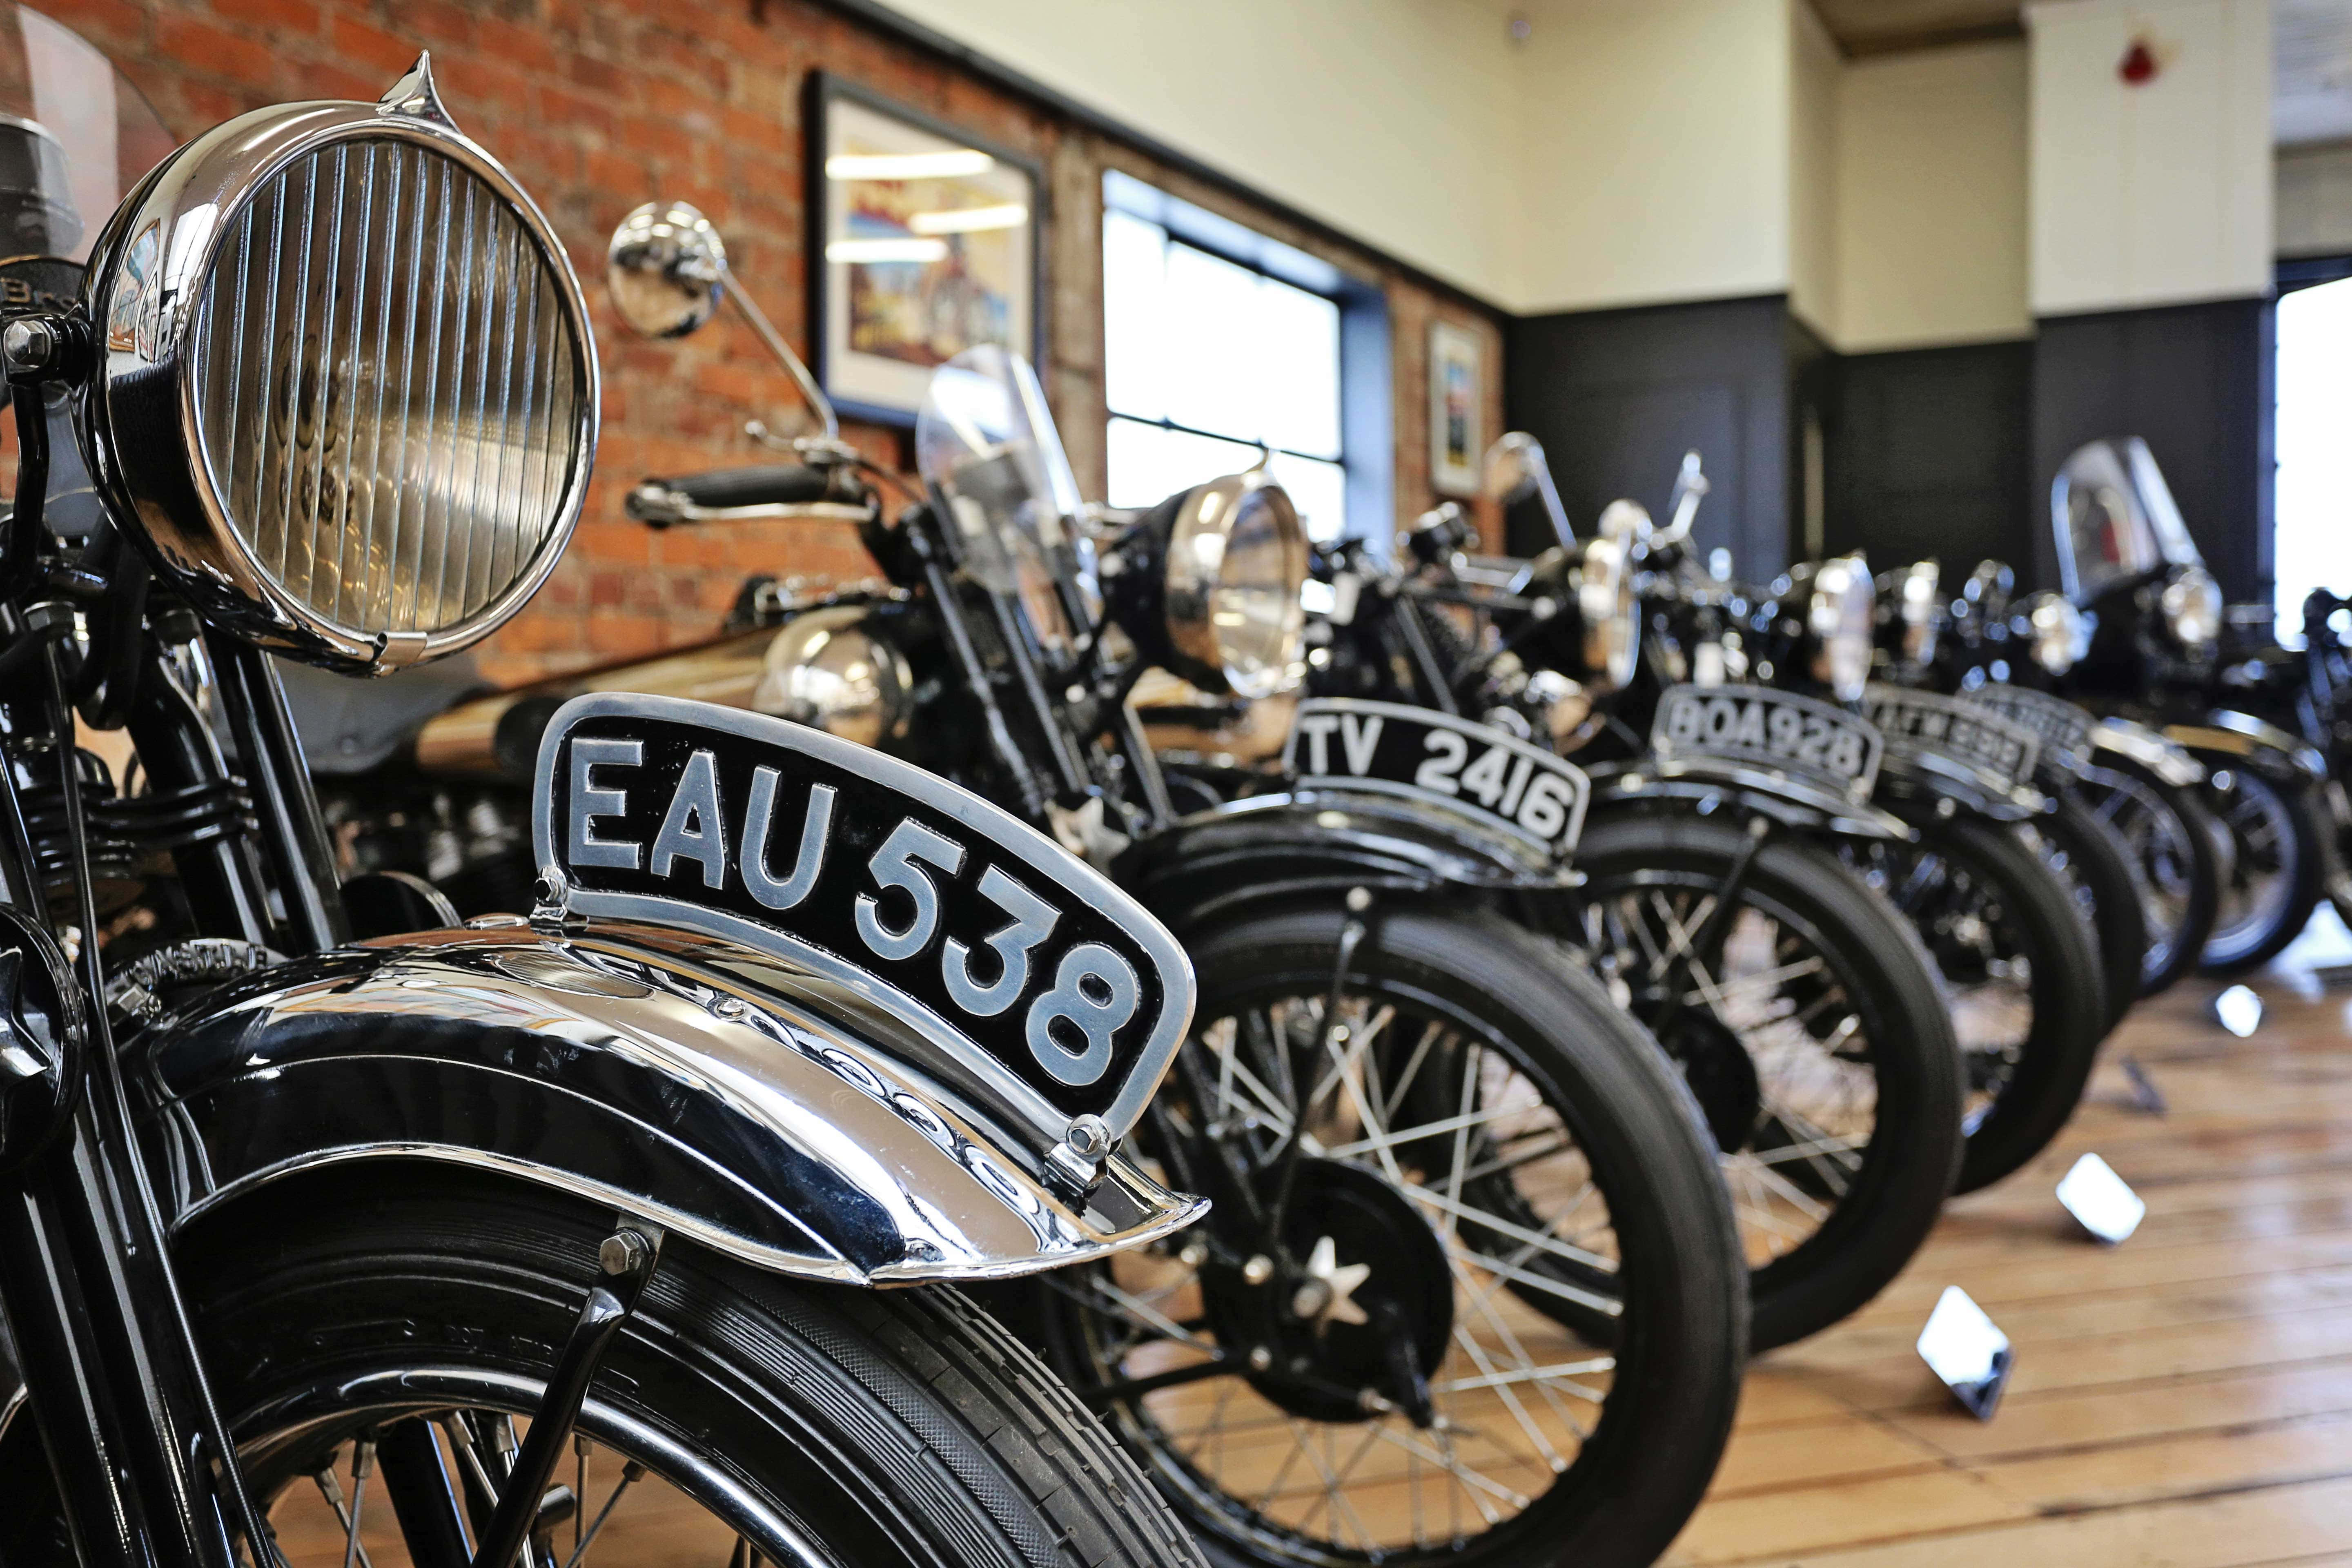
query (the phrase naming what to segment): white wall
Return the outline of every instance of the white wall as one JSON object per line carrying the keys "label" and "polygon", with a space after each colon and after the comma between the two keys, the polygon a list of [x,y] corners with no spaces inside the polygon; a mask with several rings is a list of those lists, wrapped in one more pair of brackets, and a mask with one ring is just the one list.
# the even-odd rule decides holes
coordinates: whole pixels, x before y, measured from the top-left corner
{"label": "white wall", "polygon": [[1516,134],[1524,216],[1518,271],[1504,302],[1530,312],[1739,296],[1784,290],[1790,282],[1790,0],[1536,0],[1523,6],[1534,31],[1518,55],[1521,102]]}
{"label": "white wall", "polygon": [[2352,252],[2352,143],[2280,149],[2276,163],[2276,249],[2281,257],[2328,256]]}
{"label": "white wall", "polygon": [[[2260,295],[2270,288],[2273,250],[2270,95],[2273,71],[2269,0],[2063,0],[2027,6],[2031,66],[2031,300],[2037,316]],[[2143,30],[2173,56],[2153,81],[2135,87],[2120,79],[2117,65]]]}
{"label": "white wall", "polygon": [[1505,28],[1510,6],[1498,0],[887,0],[893,9],[1370,244],[1499,304],[1516,300],[1512,129],[1517,64]]}
{"label": "white wall", "polygon": [[1800,0],[1790,7],[1791,36],[1790,196],[1790,291],[1791,310],[1826,338],[1837,339],[1843,318],[1838,259],[1839,232],[1842,60],[1835,44],[1810,5]]}
{"label": "white wall", "polygon": [[2022,337],[2032,331],[2027,277],[2027,61],[2022,42],[1999,42],[1855,60],[1840,74],[1837,181],[1837,344],[1851,353]]}

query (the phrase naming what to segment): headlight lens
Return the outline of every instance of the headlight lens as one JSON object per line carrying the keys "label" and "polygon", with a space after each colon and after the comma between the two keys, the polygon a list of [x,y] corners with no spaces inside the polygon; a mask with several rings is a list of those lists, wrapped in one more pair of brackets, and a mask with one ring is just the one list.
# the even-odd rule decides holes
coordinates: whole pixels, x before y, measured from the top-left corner
{"label": "headlight lens", "polygon": [[1840,700],[1860,700],[1870,674],[1875,601],[1874,585],[1864,558],[1857,554],[1825,560],[1814,573],[1807,612],[1807,626],[1816,646],[1813,677],[1831,687]]}
{"label": "headlight lens", "polygon": [[2223,598],[2217,583],[2202,568],[2189,567],[2179,573],[2162,591],[2161,606],[2167,623],[2176,638],[2189,648],[2200,648],[2212,645],[2221,634],[2223,613]]}
{"label": "headlight lens", "polygon": [[1305,615],[1299,594],[1308,572],[1307,542],[1296,509],[1282,488],[1261,471],[1209,481],[1187,493],[1178,504],[1166,543],[1165,613],[1170,641],[1185,668],[1176,672],[1253,700],[1286,689],[1301,678]]}
{"label": "headlight lens", "polygon": [[762,675],[751,700],[754,708],[871,747],[902,734],[908,716],[911,673],[899,650],[862,626],[866,611],[847,605],[814,610],[794,619],[778,632],[764,654]]}
{"label": "headlight lens", "polygon": [[1939,563],[1932,559],[1916,563],[1902,571],[1897,577],[1895,608],[1901,624],[1900,645],[1904,658],[1914,665],[1926,665],[1934,657],[1943,613],[1938,600],[1940,578]]}
{"label": "headlight lens", "polygon": [[87,417],[100,482],[120,514],[143,521],[177,590],[231,629],[316,664],[362,669],[409,663],[464,648],[509,618],[551,570],[578,515],[596,439],[597,368],[578,281],[546,220],[493,158],[450,125],[420,68],[376,105],[317,103],[261,110],[220,126],[173,155],[114,218],[94,251],[85,300],[107,331]]}
{"label": "headlight lens", "polygon": [[1581,543],[1573,582],[1582,626],[1586,668],[1603,690],[1622,688],[1632,678],[1638,648],[1638,626],[1630,536],[1604,534]]}
{"label": "headlight lens", "polygon": [[2058,594],[2045,592],[2032,596],[2027,610],[2032,654],[2037,665],[2052,675],[2064,675],[2087,654],[2090,638],[2089,622],[2082,611]]}

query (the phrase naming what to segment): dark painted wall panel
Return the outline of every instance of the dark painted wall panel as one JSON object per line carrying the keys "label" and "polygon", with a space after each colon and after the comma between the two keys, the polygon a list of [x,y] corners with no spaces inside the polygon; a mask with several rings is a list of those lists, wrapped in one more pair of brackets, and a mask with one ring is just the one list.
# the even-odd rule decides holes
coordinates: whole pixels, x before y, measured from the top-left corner
{"label": "dark painted wall panel", "polygon": [[[1632,496],[1661,518],[1684,452],[1699,449],[1713,488],[1696,525],[1700,548],[1731,547],[1745,574],[1769,575],[1786,562],[1789,538],[1790,426],[1784,300],[1771,298],[1523,318],[1507,325],[1506,406],[1508,422],[1542,440],[1572,522],[1584,531],[1613,499]],[[1526,551],[1548,543],[1538,519],[1513,516],[1509,547]]]}
{"label": "dark painted wall panel", "polygon": [[2000,558],[2029,576],[2034,543],[2027,502],[2031,460],[2032,342],[2021,342],[1844,356],[1836,364],[1827,437],[1829,485],[1826,542],[1830,552],[1865,548],[1877,570],[1934,555],[1954,577],[1988,556]]}
{"label": "dark painted wall panel", "polygon": [[2232,602],[2267,597],[2272,572],[2274,372],[2273,306],[2266,300],[2233,301],[2043,320],[2034,355],[2032,504],[2041,581],[2054,587],[2057,574],[2047,523],[2049,481],[2069,452],[2090,439],[2137,434],[2147,439],[2208,563]]}

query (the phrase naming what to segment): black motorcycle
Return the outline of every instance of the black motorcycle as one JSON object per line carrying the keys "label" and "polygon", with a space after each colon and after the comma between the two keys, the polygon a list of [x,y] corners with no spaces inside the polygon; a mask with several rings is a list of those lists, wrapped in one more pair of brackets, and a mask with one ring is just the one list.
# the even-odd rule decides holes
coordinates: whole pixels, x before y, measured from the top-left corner
{"label": "black motorcycle", "polygon": [[[916,426],[917,485],[819,434],[790,444],[795,462],[644,482],[629,506],[656,527],[815,518],[855,521],[884,578],[877,586],[813,592],[750,584],[731,634],[712,644],[465,703],[423,724],[399,759],[341,785],[356,853],[399,852],[396,803],[423,790],[497,790],[502,757],[544,754],[532,731],[576,692],[695,688],[929,767],[986,795],[1100,865],[1176,929],[1201,979],[1201,1003],[1168,1086],[1145,1108],[1137,1143],[1167,1179],[1204,1183],[1209,1219],[1144,1258],[991,1298],[1118,1433],[1214,1558],[1300,1563],[1355,1553],[1412,1552],[1465,1562],[1650,1562],[1697,1502],[1727,1433],[1746,1344],[1745,1296],[1728,1211],[1685,1090],[1600,985],[1496,908],[1565,898],[1583,781],[1552,758],[1528,759],[1512,833],[1375,791],[1252,802],[1248,810],[1179,816],[1129,698],[1148,670],[1164,667],[1247,697],[1272,697],[1297,679],[1306,538],[1287,498],[1260,472],[1193,486],[1124,528],[1090,528],[1034,375],[1014,355],[979,348],[936,371]],[[647,206],[625,222],[612,247],[613,290],[627,319],[657,335],[692,329],[731,290],[719,237],[691,208]],[[1009,922],[989,940],[1009,963],[1034,941],[1025,889],[982,887]],[[942,864],[916,840],[882,847],[891,886],[921,887]]]}
{"label": "black motorcycle", "polygon": [[[611,1522],[658,1517],[660,1545],[742,1562],[1065,1561],[1073,1536],[1096,1561],[1175,1565],[1199,1560],[1139,1474],[1041,1364],[956,1292],[855,1288],[978,1279],[1094,1260],[1167,1234],[1199,1212],[1115,1151],[1185,1029],[1192,982],[1165,930],[1086,866],[963,790],[793,726],[626,700],[577,706],[554,719],[530,815],[547,883],[534,916],[437,930],[430,891],[395,879],[341,887],[266,647],[352,675],[445,657],[494,630],[548,575],[578,513],[596,440],[598,374],[583,297],[553,231],[493,158],[453,126],[423,59],[377,103],[313,102],[249,112],[176,150],[135,90],[73,34],[11,8],[0,24],[10,260],[0,334],[20,447],[0,568],[0,1291],[16,1364],[0,1364],[0,1562],[219,1568],[280,1563],[277,1531],[367,1562],[362,1536],[394,1522],[414,1563],[453,1568],[586,1563]],[[904,930],[905,884],[867,883],[871,838],[916,832],[940,868],[929,918],[980,944],[993,879],[1019,879],[1042,932],[1026,989],[989,971],[990,1009],[938,997],[937,961],[844,932],[870,906]],[[747,915],[723,836],[792,879]],[[1048,1053],[1109,1041],[1109,1060],[1084,1079],[1046,1079],[1023,1028]],[[32,121],[34,98],[79,106],[62,141]],[[71,205],[120,178],[131,193],[110,218]],[[1117,974],[1116,1007],[1087,988]]]}
{"label": "black motorcycle", "polygon": [[2229,683],[2219,654],[2224,605],[2146,443],[2136,438],[2090,443],[2069,457],[2052,485],[2052,521],[2065,595],[2095,623],[2086,654],[2062,684],[2062,693],[2095,709],[2142,720],[2192,753],[2208,769],[2207,803],[2231,840],[2221,906],[2201,959],[2209,973],[2235,973],[2265,964],[2300,933],[2328,886],[2335,835],[2326,803],[2326,758],[2298,733],[2235,706],[2241,690]]}

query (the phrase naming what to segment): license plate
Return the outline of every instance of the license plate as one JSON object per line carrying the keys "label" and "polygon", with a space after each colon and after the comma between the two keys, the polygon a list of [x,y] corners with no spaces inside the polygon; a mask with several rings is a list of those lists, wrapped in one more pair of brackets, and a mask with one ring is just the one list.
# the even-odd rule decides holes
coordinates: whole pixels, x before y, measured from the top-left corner
{"label": "license plate", "polygon": [[1965,700],[2032,732],[2040,742],[2043,753],[2074,769],[2089,765],[2095,721],[2090,713],[2072,703],[2042,692],[2001,683],[1991,683],[1966,694]]}
{"label": "license plate", "polygon": [[1283,756],[1301,788],[1337,787],[1363,789],[1420,800],[1507,833],[1553,855],[1572,851],[1582,826],[1591,786],[1582,770],[1501,730],[1428,709],[1368,700],[1323,699],[1301,701]]}
{"label": "license plate", "polygon": [[1935,753],[1971,767],[2004,787],[2012,789],[2029,781],[2039,756],[2039,742],[2033,732],[1972,702],[1949,696],[1873,683],[1864,695],[1873,718],[1891,748],[1908,753]]}
{"label": "license plate", "polygon": [[1736,684],[1704,688],[1685,684],[1669,689],[1661,699],[1650,736],[1651,751],[1665,761],[1717,760],[1802,777],[1851,798],[1866,798],[1874,786],[1885,743],[1876,728],[1860,716],[1827,703],[1766,687]]}
{"label": "license plate", "polygon": [[556,713],[539,749],[533,804],[535,857],[567,879],[566,910],[699,931],[819,971],[908,1020],[966,1071],[1055,1138],[1079,1117],[1100,1117],[1115,1138],[1132,1127],[1189,1025],[1195,988],[1189,962],[1171,935],[1126,893],[1043,835],[971,793],[909,764],[813,729],[739,710],[634,693],[577,698]]}

